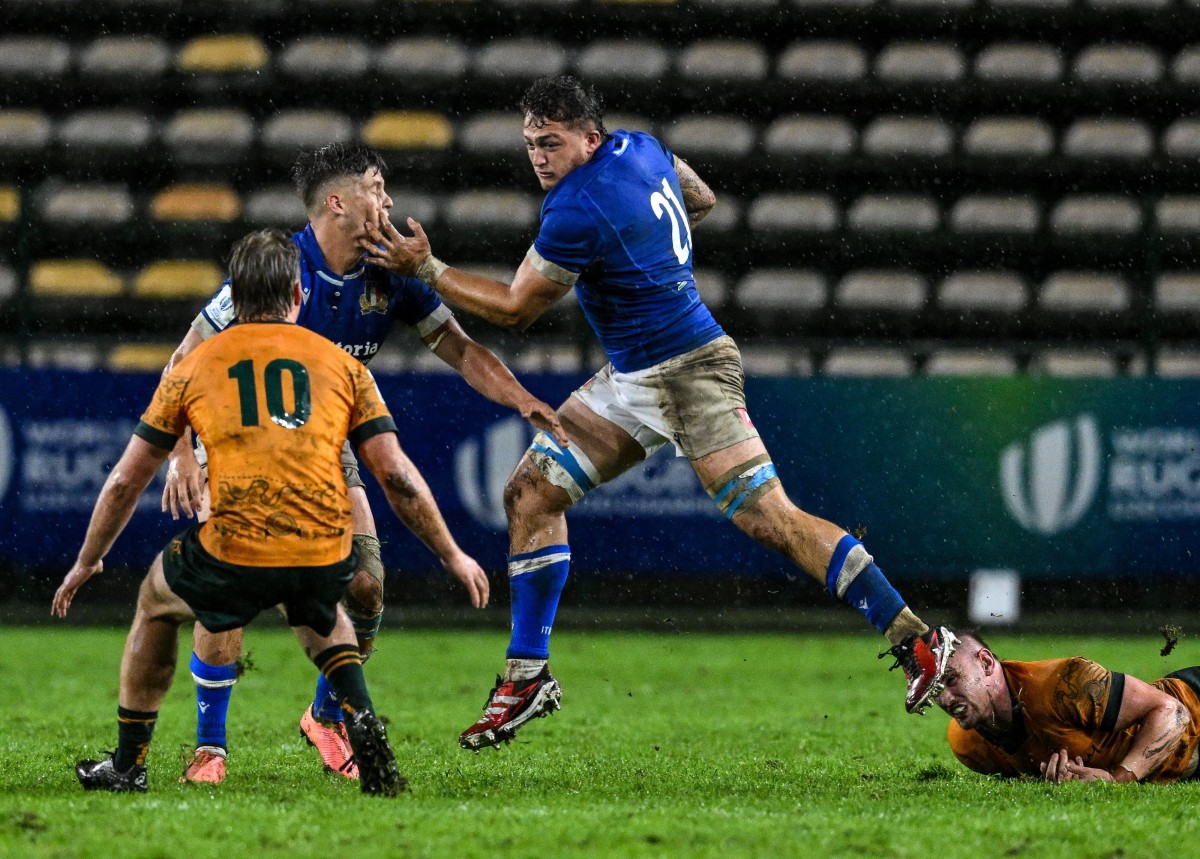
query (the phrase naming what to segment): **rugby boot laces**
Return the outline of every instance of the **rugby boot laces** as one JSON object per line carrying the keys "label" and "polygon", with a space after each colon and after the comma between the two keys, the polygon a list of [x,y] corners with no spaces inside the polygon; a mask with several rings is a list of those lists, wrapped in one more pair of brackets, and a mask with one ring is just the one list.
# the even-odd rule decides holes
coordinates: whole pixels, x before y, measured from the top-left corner
{"label": "rugby boot laces", "polygon": [[959,642],[956,636],[945,627],[934,627],[921,634],[914,634],[907,637],[900,643],[879,654],[880,659],[890,654],[896,661],[889,670],[902,667],[907,683],[907,689],[905,705],[907,712],[924,715],[926,709],[943,689],[942,675]]}
{"label": "rugby boot laces", "polygon": [[520,727],[532,719],[543,717],[561,708],[561,687],[546,665],[535,678],[528,680],[504,680],[498,676],[496,685],[490,693],[481,718],[458,737],[461,748],[475,751],[509,742]]}

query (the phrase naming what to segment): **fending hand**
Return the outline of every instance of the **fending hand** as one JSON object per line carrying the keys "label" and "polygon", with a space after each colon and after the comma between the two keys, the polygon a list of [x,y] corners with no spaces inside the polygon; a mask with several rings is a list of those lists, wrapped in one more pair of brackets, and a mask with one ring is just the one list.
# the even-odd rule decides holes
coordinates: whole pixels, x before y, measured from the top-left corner
{"label": "fending hand", "polygon": [[431,253],[430,243],[420,223],[410,217],[406,221],[413,234],[411,238],[399,233],[389,219],[384,218],[378,227],[369,223],[363,225],[368,236],[358,242],[365,252],[365,262],[381,267],[401,276],[415,276],[422,263]]}
{"label": "fending hand", "polygon": [[67,574],[54,595],[52,602],[52,615],[61,618],[65,618],[72,603],[74,595],[83,584],[94,575],[103,570],[103,562],[98,562],[94,565],[85,565],[77,560]]}

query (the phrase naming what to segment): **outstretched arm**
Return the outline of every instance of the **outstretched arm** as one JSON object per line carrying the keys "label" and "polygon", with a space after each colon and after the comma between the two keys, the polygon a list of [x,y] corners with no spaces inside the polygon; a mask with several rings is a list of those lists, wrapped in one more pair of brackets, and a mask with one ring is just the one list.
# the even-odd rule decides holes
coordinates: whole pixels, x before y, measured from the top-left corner
{"label": "outstretched arm", "polygon": [[456,371],[478,392],[492,401],[516,411],[537,428],[550,433],[561,446],[567,446],[569,441],[554,409],[531,394],[493,352],[472,339],[453,318],[423,338],[427,345],[436,343],[435,354]]}
{"label": "outstretched arm", "polygon": [[167,455],[167,451],[150,444],[138,436],[133,436],[121,457],[108,476],[95,505],[84,541],[74,564],[55,593],[52,603],[52,615],[62,618],[66,616],[76,592],[89,578],[103,570],[103,559],[130,519],[140,497]]}
{"label": "outstretched arm", "polygon": [[400,275],[418,277],[454,305],[499,326],[524,330],[571,288],[555,282],[536,271],[527,258],[522,262],[511,285],[449,267],[433,256],[428,238],[418,222],[409,217],[408,224],[415,234],[411,237],[402,236],[388,220],[382,224],[382,232],[371,225],[365,225],[369,237],[360,242],[366,253],[366,261]]}
{"label": "outstretched arm", "polygon": [[489,596],[489,585],[486,575],[476,561],[461,550],[451,534],[433,496],[421,474],[400,447],[394,432],[386,432],[371,437],[358,446],[359,454],[384,491],[394,514],[439,558],[445,570],[464,584],[476,609],[486,606]]}
{"label": "outstretched arm", "polygon": [[1119,733],[1137,724],[1138,730],[1126,755],[1111,771],[1086,766],[1080,757],[1071,760],[1064,749],[1042,765],[1043,776],[1048,780],[1058,782],[1070,780],[1092,781],[1096,780],[1122,782],[1140,781],[1155,772],[1167,761],[1183,735],[1190,718],[1187,708],[1179,701],[1156,687],[1126,674],[1123,699],[1113,732]]}

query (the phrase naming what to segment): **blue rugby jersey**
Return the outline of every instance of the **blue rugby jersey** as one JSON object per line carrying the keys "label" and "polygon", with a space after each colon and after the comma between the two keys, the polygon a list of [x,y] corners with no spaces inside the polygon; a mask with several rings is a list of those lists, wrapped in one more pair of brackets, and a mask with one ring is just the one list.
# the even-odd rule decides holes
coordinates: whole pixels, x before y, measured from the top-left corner
{"label": "blue rugby jersey", "polygon": [[589,161],[568,173],[547,195],[543,203],[541,227],[531,250],[535,267],[557,281],[566,282],[576,275],[575,286],[583,310],[617,372],[640,370],[695,349],[725,334],[700,298],[694,283],[691,234],[672,155],[657,139],[643,133],[616,131],[597,149]]}
{"label": "blue rugby jersey", "polygon": [[[419,337],[425,336],[451,317],[450,311],[427,285],[415,278],[396,276],[383,269],[363,263],[340,277],[329,270],[312,229],[310,224],[291,237],[301,250],[300,277],[304,301],[297,324],[325,337],[365,364],[377,352],[396,322],[413,328]],[[206,339],[229,325],[235,319],[228,279],[191,324]]]}

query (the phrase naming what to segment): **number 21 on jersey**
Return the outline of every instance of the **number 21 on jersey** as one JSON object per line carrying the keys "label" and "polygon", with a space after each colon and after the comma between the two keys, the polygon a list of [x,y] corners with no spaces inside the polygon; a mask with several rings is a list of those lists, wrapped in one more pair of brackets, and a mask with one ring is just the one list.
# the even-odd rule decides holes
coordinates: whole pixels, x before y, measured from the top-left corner
{"label": "number 21 on jersey", "polygon": [[673,250],[677,259],[680,264],[686,263],[690,255],[692,241],[689,222],[685,211],[666,178],[662,179],[662,192],[656,191],[650,195],[650,205],[657,219],[661,221],[665,213],[669,217]]}

